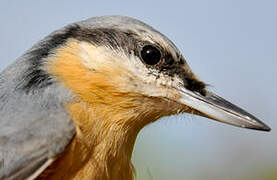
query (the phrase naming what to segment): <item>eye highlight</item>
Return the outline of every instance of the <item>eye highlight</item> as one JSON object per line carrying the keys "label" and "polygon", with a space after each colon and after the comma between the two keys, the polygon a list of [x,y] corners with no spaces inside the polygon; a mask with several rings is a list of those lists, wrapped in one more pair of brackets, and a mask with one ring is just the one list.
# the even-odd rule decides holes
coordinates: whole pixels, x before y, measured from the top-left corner
{"label": "eye highlight", "polygon": [[140,53],[142,60],[146,63],[144,64],[150,65],[154,65],[159,63],[161,59],[161,53],[159,49],[154,46],[150,45],[145,45],[142,49]]}

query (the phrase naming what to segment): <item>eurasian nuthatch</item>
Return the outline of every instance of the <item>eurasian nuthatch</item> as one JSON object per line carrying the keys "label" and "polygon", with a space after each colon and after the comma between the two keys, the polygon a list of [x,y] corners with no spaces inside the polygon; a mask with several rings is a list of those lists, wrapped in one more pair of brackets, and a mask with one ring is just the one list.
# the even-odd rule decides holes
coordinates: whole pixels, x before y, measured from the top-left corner
{"label": "eurasian nuthatch", "polygon": [[207,90],[206,84],[199,80],[191,70],[183,56],[173,43],[165,36],[145,23],[132,18],[119,16],[102,16],[71,24],[54,32],[35,45],[0,74],[0,179],[133,179],[133,167],[130,161],[137,133],[146,125],[164,116],[181,113],[191,113],[233,125],[246,128],[269,131],[269,127],[247,112]]}

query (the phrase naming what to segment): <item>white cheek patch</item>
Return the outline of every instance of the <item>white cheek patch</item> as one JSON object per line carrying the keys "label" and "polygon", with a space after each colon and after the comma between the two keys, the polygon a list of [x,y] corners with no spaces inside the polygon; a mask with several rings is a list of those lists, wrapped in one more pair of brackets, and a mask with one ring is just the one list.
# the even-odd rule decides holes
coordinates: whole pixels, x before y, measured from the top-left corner
{"label": "white cheek patch", "polygon": [[80,56],[84,65],[88,68],[92,70],[98,71],[113,70],[119,70],[128,77],[125,78],[135,78],[146,77],[146,76],[149,72],[145,65],[141,62],[139,58],[132,54],[128,55],[123,51],[125,50],[117,49],[113,49],[109,47],[101,46],[95,46],[89,43],[85,42],[80,42],[80,51],[79,49]]}
{"label": "white cheek patch", "polygon": [[[109,47],[101,46],[95,46],[89,43],[85,42],[80,42],[80,47],[79,51],[83,64],[89,69],[93,71],[97,71],[101,73],[104,73],[111,77],[116,84],[122,91],[126,91],[143,94],[148,96],[152,96],[171,97],[173,92],[172,87],[177,87],[176,85],[180,83],[180,80],[176,77],[170,77],[158,72],[157,70],[147,68],[138,57],[133,54],[126,54],[123,50],[117,49],[113,49]],[[114,76],[110,72],[116,72]]]}
{"label": "white cheek patch", "polygon": [[109,68],[122,68],[123,71],[130,71],[139,70],[143,68],[136,69],[136,67],[140,64],[135,62],[138,62],[132,58],[132,56],[128,57],[123,50],[113,49],[111,47],[99,46],[95,46],[89,43],[85,42],[80,42],[80,56],[82,60],[84,65],[90,69],[95,70],[101,71],[101,70]]}

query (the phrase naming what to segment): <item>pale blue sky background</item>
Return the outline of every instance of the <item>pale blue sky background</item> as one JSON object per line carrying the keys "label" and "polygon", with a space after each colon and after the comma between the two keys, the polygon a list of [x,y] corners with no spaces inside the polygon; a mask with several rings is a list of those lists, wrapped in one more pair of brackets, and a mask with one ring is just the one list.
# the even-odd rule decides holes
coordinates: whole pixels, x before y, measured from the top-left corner
{"label": "pale blue sky background", "polygon": [[133,158],[137,171],[137,179],[152,179],[159,180],[190,179],[194,180],[209,179],[244,179],[262,176],[277,170],[277,108],[277,85],[276,81],[277,71],[277,10],[277,1],[236,0],[232,1],[213,0],[175,1],[152,1],[148,0],[126,1],[79,1],[67,0],[53,1],[32,0],[26,1],[0,0],[0,66],[1,70],[28,49],[36,42],[51,32],[69,23],[95,16],[117,14],[135,17],[153,26],[173,40],[183,53],[194,72],[205,82],[212,85],[210,89],[229,100],[241,106],[258,117],[271,126],[273,130],[269,133],[247,130],[233,127],[209,120],[190,115],[183,115],[166,118],[147,127],[141,132],[137,140]]}

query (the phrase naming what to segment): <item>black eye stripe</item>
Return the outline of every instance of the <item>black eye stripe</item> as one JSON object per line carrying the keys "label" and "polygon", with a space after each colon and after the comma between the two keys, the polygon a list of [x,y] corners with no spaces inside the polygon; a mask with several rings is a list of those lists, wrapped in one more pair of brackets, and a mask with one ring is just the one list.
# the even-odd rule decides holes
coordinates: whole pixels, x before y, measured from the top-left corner
{"label": "black eye stripe", "polygon": [[143,46],[143,47],[140,52],[141,59],[143,60],[145,64],[150,65],[154,65],[158,64],[161,60],[162,56],[160,50],[154,46],[150,45],[147,45]]}

